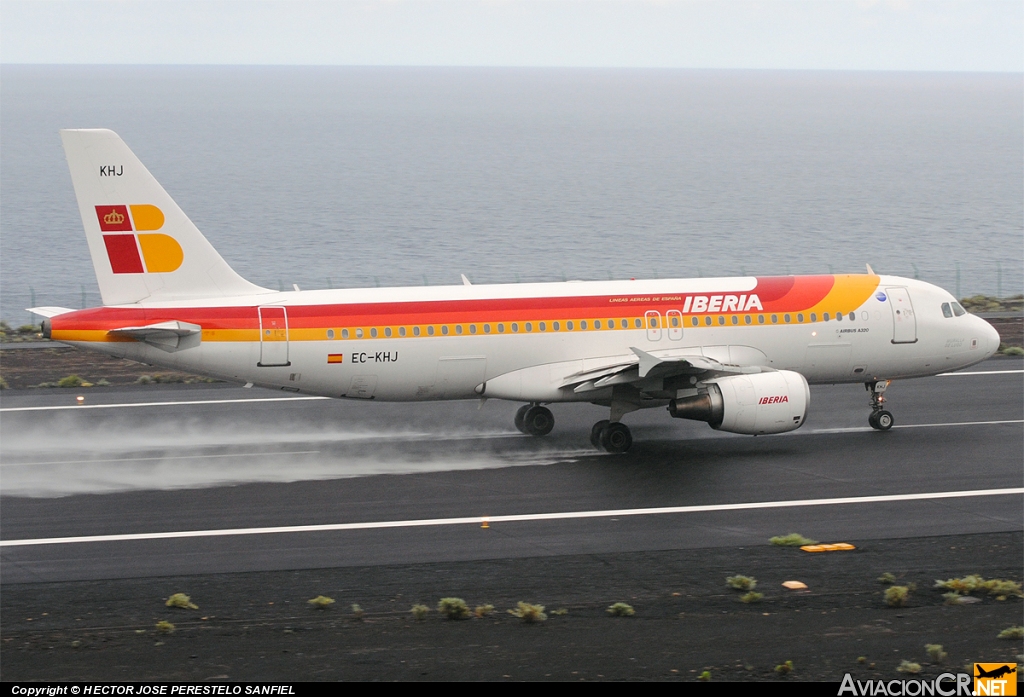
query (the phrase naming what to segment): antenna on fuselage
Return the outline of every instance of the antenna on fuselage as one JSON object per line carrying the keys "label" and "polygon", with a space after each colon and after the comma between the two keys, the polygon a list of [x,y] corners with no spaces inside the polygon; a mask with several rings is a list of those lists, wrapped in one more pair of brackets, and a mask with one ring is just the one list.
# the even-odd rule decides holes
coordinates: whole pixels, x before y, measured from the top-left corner
{"label": "antenna on fuselage", "polygon": [[465,274],[460,274],[463,284],[464,285],[468,286],[472,285],[471,281],[469,280]]}
{"label": "antenna on fuselage", "polygon": [[876,275],[869,263],[867,264],[866,265],[867,274],[872,275]]}

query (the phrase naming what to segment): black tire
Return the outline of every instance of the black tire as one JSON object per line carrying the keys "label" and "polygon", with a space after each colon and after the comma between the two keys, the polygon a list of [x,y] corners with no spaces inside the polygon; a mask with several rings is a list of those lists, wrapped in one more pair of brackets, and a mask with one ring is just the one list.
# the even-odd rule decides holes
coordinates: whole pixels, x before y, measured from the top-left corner
{"label": "black tire", "polygon": [[591,444],[596,448],[602,448],[600,440],[602,431],[607,427],[610,422],[607,420],[601,420],[594,424],[591,431],[590,438]]}
{"label": "black tire", "polygon": [[609,453],[623,453],[629,450],[632,444],[632,439],[630,431],[627,426],[619,422],[610,423],[601,431],[600,442],[601,446]]}
{"label": "black tire", "polygon": [[526,433],[535,436],[544,436],[552,431],[554,424],[554,418],[552,412],[547,408],[540,406],[529,407],[524,417],[524,428]]}
{"label": "black tire", "polygon": [[885,431],[890,430],[894,424],[894,418],[892,413],[885,410],[883,410],[876,413],[876,421],[878,430]]}
{"label": "black tire", "polygon": [[526,414],[530,408],[530,405],[526,404],[519,408],[516,413],[514,419],[515,428],[523,433],[527,433],[525,426],[525,418]]}
{"label": "black tire", "polygon": [[876,430],[880,428],[877,419],[877,412],[872,412],[868,418],[868,422],[871,427]]}

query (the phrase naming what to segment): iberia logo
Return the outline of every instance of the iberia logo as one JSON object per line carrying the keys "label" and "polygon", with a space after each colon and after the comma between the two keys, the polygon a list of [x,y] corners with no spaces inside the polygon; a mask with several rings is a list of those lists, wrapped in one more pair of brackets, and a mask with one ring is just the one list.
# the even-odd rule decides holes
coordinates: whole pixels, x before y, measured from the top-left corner
{"label": "iberia logo", "polygon": [[177,270],[183,261],[183,250],[175,239],[165,234],[152,232],[160,229],[164,223],[164,215],[158,207],[147,204],[137,205],[106,205],[94,206],[102,233],[127,233],[123,234],[104,234],[103,238],[113,273],[165,273]]}
{"label": "iberia logo", "polygon": [[1012,696],[1017,694],[1017,663],[974,663],[974,694],[980,696],[998,695],[1003,696]]}

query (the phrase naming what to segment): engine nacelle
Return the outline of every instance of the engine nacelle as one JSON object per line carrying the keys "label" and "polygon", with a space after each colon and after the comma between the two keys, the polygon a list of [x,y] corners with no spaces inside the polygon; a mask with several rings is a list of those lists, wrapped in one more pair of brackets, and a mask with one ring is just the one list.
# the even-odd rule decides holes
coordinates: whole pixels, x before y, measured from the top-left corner
{"label": "engine nacelle", "polygon": [[669,404],[669,412],[673,417],[704,421],[717,430],[750,435],[780,433],[794,430],[803,424],[809,403],[809,385],[801,374],[791,371],[780,371],[722,377],[707,383],[707,388],[694,396],[676,399]]}

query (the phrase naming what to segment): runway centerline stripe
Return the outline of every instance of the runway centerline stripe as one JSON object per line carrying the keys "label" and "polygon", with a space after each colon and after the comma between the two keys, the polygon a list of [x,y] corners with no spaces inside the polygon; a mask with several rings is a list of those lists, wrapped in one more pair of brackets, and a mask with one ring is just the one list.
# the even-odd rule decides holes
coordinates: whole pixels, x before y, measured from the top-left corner
{"label": "runway centerline stripe", "polygon": [[631,509],[488,516],[480,515],[467,517],[293,526],[201,530],[10,540],[0,540],[0,547],[131,541],[293,533],[385,529],[479,524],[485,519],[490,524],[503,523],[691,513],[877,503],[1013,495],[1024,495],[1024,488],[1004,488],[998,489],[955,491],[818,499]]}
{"label": "runway centerline stripe", "polygon": [[[1024,423],[1024,420],[994,420],[990,421],[970,422],[957,422],[922,424],[910,424],[896,425],[892,427],[893,430],[900,429],[946,427],[988,425],[1015,424]],[[838,433],[871,432],[876,430],[870,427],[844,427],[842,428],[827,428],[815,429],[808,431],[796,432],[788,435],[799,435],[802,433],[821,434]]]}
{"label": "runway centerline stripe", "polygon": [[208,400],[177,401],[127,403],[67,405],[30,407],[22,407],[0,408],[0,412],[65,410],[97,409],[118,408],[145,407],[176,406],[198,404],[258,403],[263,402],[277,402],[323,400],[328,400],[332,398],[320,396],[307,396],[303,397],[255,398]]}
{"label": "runway centerline stripe", "polygon": [[0,463],[0,467],[46,466],[80,464],[99,464],[110,463],[200,459],[246,457],[269,457],[281,455],[320,454],[320,450],[309,450],[307,451],[269,451],[254,453],[235,453],[156,457],[125,458],[82,460],[35,462],[13,463]]}

